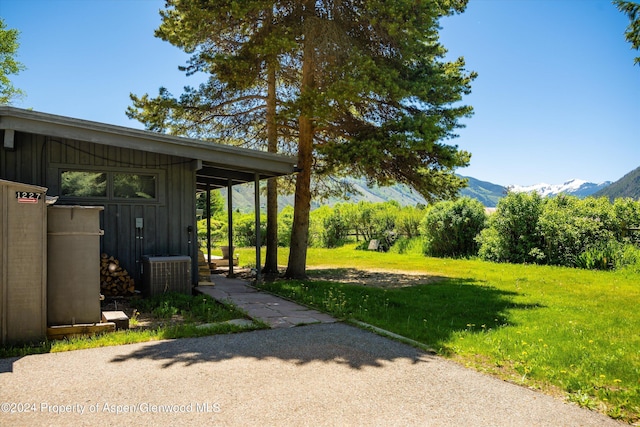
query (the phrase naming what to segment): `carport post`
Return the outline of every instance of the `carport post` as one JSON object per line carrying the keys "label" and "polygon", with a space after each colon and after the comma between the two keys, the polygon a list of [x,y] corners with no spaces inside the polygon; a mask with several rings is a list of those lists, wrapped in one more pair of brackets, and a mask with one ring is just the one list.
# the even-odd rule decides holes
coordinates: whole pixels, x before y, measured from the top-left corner
{"label": "carport post", "polygon": [[233,264],[234,255],[233,244],[233,215],[232,192],[232,179],[228,177],[228,184],[227,188],[228,198],[228,235],[229,257],[229,264],[228,277],[230,278],[234,277]]}
{"label": "carport post", "polygon": [[207,237],[207,268],[210,268],[211,262],[211,208],[210,201],[211,187],[210,183],[207,183],[206,198],[206,211],[207,219],[206,217]]}
{"label": "carport post", "polygon": [[254,190],[255,196],[255,219],[256,241],[256,283],[261,283],[261,243],[260,220],[260,187],[259,189],[260,177],[256,171],[255,176]]}

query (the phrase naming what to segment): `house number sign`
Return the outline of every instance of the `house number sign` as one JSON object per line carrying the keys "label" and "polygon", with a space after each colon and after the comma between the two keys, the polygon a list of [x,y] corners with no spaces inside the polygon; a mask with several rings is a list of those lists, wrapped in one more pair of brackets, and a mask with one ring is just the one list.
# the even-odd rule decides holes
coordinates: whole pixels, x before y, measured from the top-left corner
{"label": "house number sign", "polygon": [[16,198],[19,204],[20,203],[38,203],[42,196],[42,193],[17,191],[16,194]]}

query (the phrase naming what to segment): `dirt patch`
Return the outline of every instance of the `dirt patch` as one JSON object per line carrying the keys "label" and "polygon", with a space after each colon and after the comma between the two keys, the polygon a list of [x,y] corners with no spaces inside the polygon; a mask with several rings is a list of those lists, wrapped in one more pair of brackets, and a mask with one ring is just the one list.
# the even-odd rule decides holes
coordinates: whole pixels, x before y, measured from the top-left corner
{"label": "dirt patch", "polygon": [[382,288],[397,288],[408,287],[427,284],[432,284],[446,279],[446,277],[434,275],[416,273],[404,271],[382,270],[363,270],[352,268],[329,268],[317,267],[307,271],[310,278],[314,280],[319,280],[352,284]]}

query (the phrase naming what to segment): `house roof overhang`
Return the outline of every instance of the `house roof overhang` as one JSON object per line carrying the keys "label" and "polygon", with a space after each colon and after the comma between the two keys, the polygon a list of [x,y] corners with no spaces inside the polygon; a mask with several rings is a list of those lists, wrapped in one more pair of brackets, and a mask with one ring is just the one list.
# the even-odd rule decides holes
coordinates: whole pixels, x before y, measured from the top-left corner
{"label": "house roof overhang", "polygon": [[[198,189],[219,188],[263,179],[291,174],[295,172],[296,161],[295,157],[282,155],[199,140],[174,136],[119,126],[5,106],[0,106],[0,129],[92,142],[92,143],[159,153],[195,160]],[[5,132],[4,148],[14,143],[9,133]]]}

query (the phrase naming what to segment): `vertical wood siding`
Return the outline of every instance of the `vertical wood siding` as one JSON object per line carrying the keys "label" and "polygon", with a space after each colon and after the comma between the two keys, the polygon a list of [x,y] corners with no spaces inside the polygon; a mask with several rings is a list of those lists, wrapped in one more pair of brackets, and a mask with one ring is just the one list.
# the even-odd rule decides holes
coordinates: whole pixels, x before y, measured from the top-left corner
{"label": "vertical wood siding", "polygon": [[[100,223],[105,233],[101,243],[101,251],[116,257],[134,278],[140,279],[139,270],[140,256],[157,254],[170,255],[190,255],[193,261],[192,269],[194,284],[197,278],[197,239],[195,213],[195,172],[189,159],[138,150],[16,132],[14,151],[0,147],[0,178],[8,180],[47,187],[49,196],[60,195],[60,173],[66,170],[79,170],[91,172],[152,174],[157,176],[156,199],[151,201],[141,199],[81,198],[60,197],[57,204],[99,206],[104,206]],[[136,218],[143,218],[144,226],[141,235],[137,235],[135,224]],[[191,244],[187,231],[189,226],[193,227]]]}

